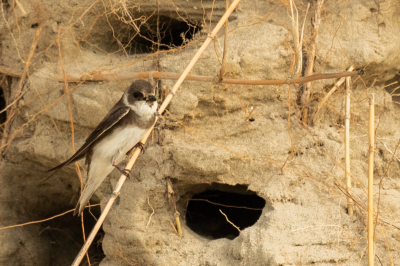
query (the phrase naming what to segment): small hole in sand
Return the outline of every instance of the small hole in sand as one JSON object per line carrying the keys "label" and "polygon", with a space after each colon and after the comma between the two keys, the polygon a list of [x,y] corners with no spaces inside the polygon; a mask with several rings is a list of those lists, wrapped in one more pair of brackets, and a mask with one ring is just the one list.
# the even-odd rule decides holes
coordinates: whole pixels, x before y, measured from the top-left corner
{"label": "small hole in sand", "polygon": [[[186,44],[193,39],[195,34],[201,30],[200,23],[188,21],[183,21],[164,15],[160,15],[159,17],[153,16],[148,19],[142,24],[138,23],[138,27],[141,29],[139,35],[136,30],[129,25],[124,24],[114,27],[114,31],[115,39],[119,39],[119,48],[123,47],[128,54],[134,54],[151,53],[160,50],[170,50]],[[109,37],[113,40],[113,35]]]}
{"label": "small hole in sand", "polygon": [[189,201],[187,206],[186,219],[187,226],[196,233],[204,237],[211,239],[215,239],[224,238],[233,239],[239,236],[239,231],[227,221],[225,217],[220,210],[226,215],[231,222],[242,230],[255,224],[261,215],[266,203],[264,199],[256,195],[256,193],[248,190],[243,186],[228,187],[234,188],[228,192],[217,190],[212,188],[203,192],[194,195]]}

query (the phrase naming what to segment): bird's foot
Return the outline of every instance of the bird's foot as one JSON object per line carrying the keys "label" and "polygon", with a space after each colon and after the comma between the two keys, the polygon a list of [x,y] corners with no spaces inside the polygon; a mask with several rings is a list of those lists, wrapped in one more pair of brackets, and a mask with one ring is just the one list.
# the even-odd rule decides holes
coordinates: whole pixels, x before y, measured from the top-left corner
{"label": "bird's foot", "polygon": [[118,166],[115,162],[112,162],[112,166],[113,166],[120,171],[120,173],[124,175],[128,178],[130,178],[130,174],[129,176],[130,171],[129,169],[125,169],[123,170],[119,167]]}
{"label": "bird's foot", "polygon": [[143,154],[145,153],[146,147],[144,143],[140,142],[139,142],[133,147],[137,147],[140,148]]}
{"label": "bird's foot", "polygon": [[145,144],[141,143],[143,142],[138,142],[135,146],[130,149],[126,154],[128,157],[131,157],[133,153],[133,150],[138,147],[139,148],[140,148],[144,155],[145,151],[145,148],[146,150]]}

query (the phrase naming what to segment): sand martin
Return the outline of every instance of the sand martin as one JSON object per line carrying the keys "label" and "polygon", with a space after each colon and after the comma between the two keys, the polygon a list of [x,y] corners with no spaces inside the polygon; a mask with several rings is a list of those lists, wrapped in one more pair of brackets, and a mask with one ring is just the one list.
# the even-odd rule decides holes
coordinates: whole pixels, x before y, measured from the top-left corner
{"label": "sand martin", "polygon": [[124,174],[128,175],[127,170],[122,170],[116,165],[123,160],[125,155],[137,146],[143,148],[143,144],[140,141],[148,130],[154,123],[156,118],[157,106],[154,87],[144,80],[137,80],[128,87],[121,98],[103,119],[89,136],[81,148],[70,158],[67,161],[47,171],[54,171],[52,175],[64,166],[77,161],[85,157],[87,168],[87,181],[76,207],[74,213],[80,215],[94,192],[113,169],[116,168]]}

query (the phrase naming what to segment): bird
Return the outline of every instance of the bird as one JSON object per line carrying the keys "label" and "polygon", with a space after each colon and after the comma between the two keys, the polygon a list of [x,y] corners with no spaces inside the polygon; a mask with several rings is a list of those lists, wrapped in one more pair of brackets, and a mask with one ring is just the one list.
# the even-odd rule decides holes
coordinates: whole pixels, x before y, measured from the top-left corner
{"label": "bird", "polygon": [[140,147],[144,153],[144,144],[140,142],[144,135],[153,125],[156,119],[158,106],[155,95],[155,89],[151,84],[144,80],[136,80],[127,88],[121,98],[107,114],[88,137],[80,149],[72,155],[69,159],[57,166],[46,171],[53,172],[46,180],[52,176],[63,167],[84,158],[87,166],[87,181],[74,211],[74,216],[81,214],[95,191],[115,167],[123,174],[129,177],[129,169],[122,170],[118,167],[118,163],[124,159],[124,154],[128,155],[136,147]]}

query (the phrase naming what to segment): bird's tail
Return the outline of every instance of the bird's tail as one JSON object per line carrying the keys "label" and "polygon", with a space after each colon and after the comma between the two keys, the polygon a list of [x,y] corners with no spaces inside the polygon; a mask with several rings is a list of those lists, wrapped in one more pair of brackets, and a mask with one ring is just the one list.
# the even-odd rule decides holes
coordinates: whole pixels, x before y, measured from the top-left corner
{"label": "bird's tail", "polygon": [[63,167],[67,165],[75,162],[83,158],[86,154],[86,152],[87,148],[81,147],[73,156],[66,161],[57,166],[50,169],[45,172],[50,172],[54,171],[42,182],[45,182],[46,181],[56,173]]}
{"label": "bird's tail", "polygon": [[100,179],[100,180],[92,182],[90,182],[90,179],[89,179],[79,199],[74,211],[74,216],[77,215],[79,216],[82,213],[89,201],[95,191],[100,185],[103,180]]}
{"label": "bird's tail", "polygon": [[50,174],[43,182],[47,181],[50,178],[60,170],[60,169],[71,162],[67,161],[55,167],[45,171],[46,173],[48,172],[52,172],[52,171],[54,172]]}

